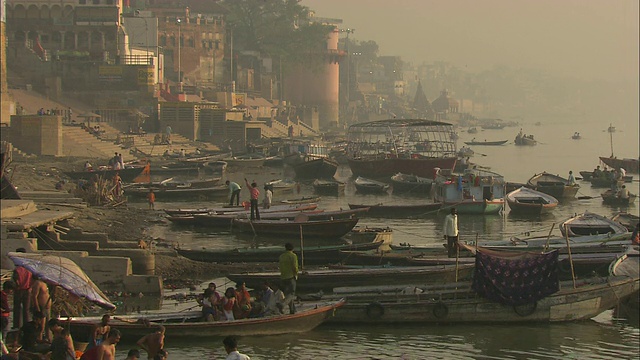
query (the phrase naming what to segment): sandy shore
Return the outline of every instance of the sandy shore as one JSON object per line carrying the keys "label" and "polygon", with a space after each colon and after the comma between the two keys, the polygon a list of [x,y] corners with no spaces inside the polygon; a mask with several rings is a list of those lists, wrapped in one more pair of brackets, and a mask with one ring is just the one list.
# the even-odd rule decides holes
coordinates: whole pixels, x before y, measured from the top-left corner
{"label": "sandy shore", "polygon": [[[58,209],[67,211],[71,210],[75,212],[75,216],[69,222],[72,227],[81,229],[86,232],[98,232],[108,234],[110,240],[121,241],[129,241],[137,243],[141,240],[148,242],[154,240],[158,242],[158,251],[156,255],[156,275],[162,275],[166,288],[188,287],[201,281],[224,276],[231,272],[249,271],[257,268],[264,269],[276,269],[278,264],[224,264],[196,262],[177,255],[171,248],[170,244],[163,243],[161,239],[152,239],[146,233],[146,229],[155,223],[167,221],[164,217],[164,212],[129,207],[125,204],[114,208],[99,206],[93,206],[80,210],[62,206],[46,205],[39,205],[38,209]],[[30,158],[25,160],[13,161],[8,168],[7,175],[18,191],[41,190],[54,191],[56,183],[62,180],[67,180],[62,172],[81,169],[85,161],[96,159],[73,158]],[[63,186],[65,191],[71,191],[76,185],[72,183],[67,183]]]}

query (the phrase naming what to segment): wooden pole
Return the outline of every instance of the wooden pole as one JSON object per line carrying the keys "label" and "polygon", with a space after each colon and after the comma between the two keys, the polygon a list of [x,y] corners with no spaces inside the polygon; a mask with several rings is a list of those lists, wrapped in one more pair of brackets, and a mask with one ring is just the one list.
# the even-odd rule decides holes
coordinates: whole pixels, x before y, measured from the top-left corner
{"label": "wooden pole", "polygon": [[547,251],[549,247],[550,237],[553,230],[556,224],[555,222],[553,223],[548,235],[544,250],[545,252]]}
{"label": "wooden pole", "polygon": [[304,267],[304,252],[303,233],[303,227],[301,223],[299,226],[300,234],[301,258],[301,269],[305,268]]}
{"label": "wooden pole", "polygon": [[572,255],[570,247],[569,237],[568,233],[568,229],[566,229],[566,224],[565,226],[565,236],[569,258],[573,283],[574,289],[577,287],[576,284],[575,274],[574,269],[574,265],[572,259]]}

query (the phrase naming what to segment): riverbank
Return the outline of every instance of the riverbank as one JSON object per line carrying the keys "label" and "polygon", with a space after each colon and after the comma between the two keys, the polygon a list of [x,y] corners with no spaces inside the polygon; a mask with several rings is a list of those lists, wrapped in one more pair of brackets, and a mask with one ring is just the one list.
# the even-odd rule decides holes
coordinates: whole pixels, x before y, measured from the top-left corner
{"label": "riverbank", "polygon": [[[147,230],[155,224],[167,222],[164,212],[137,208],[125,203],[116,207],[98,206],[92,206],[81,209],[71,208],[63,204],[57,205],[50,204],[44,205],[38,205],[38,209],[73,211],[75,215],[69,222],[72,228],[78,228],[85,232],[107,233],[109,240],[137,243],[143,241],[147,244],[153,243],[157,249],[155,263],[155,273],[163,278],[165,287],[170,288],[190,287],[205,280],[224,276],[231,272],[240,272],[253,270],[257,268],[264,269],[277,269],[277,264],[227,264],[196,262],[179,256],[172,248],[173,244],[158,238],[154,239],[147,234]],[[29,158],[24,160],[12,161],[7,170],[7,175],[18,191],[55,191],[56,183],[67,179],[62,172],[81,168],[86,160],[91,161],[96,159],[76,158]],[[71,182],[64,182],[62,191],[72,191],[76,185]]]}

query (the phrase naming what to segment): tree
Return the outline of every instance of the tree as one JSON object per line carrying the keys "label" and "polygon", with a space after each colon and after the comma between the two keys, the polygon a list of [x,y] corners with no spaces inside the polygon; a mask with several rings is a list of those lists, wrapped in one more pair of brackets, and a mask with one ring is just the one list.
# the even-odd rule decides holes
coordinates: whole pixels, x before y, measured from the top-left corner
{"label": "tree", "polygon": [[227,18],[227,26],[233,33],[234,47],[241,50],[250,50],[259,52],[262,56],[274,58],[275,61],[280,62],[285,73],[294,66],[302,64],[310,68],[316,67],[323,62],[322,57],[317,55],[323,53],[326,48],[327,35],[332,31],[333,27],[309,22],[309,8],[301,5],[299,0],[226,0],[222,3],[229,11]]}

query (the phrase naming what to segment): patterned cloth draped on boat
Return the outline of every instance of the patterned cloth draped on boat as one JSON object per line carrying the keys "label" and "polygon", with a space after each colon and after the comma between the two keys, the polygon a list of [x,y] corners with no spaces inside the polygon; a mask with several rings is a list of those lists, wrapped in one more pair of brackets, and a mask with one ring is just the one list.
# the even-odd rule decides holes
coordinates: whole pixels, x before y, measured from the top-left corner
{"label": "patterned cloth draped on boat", "polygon": [[525,253],[516,255],[512,253],[500,255],[493,251],[478,250],[476,254],[475,271],[472,286],[474,291],[490,300],[507,305],[520,305],[529,304],[559,291],[558,274],[558,250],[542,254]]}

